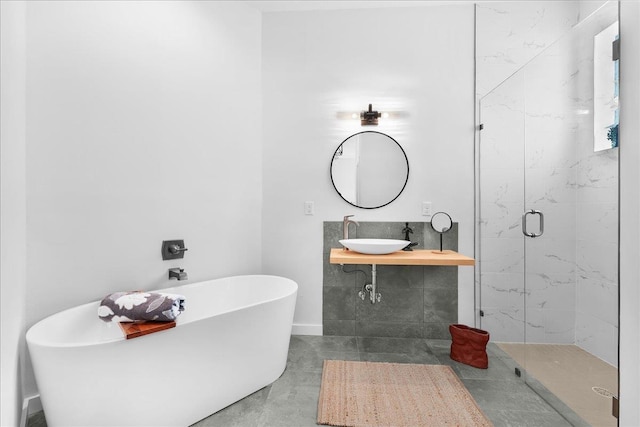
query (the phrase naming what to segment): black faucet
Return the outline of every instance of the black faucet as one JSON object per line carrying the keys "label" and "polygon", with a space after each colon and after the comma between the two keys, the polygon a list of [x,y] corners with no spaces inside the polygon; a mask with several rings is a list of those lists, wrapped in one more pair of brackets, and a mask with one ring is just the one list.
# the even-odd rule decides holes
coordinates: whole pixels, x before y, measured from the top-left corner
{"label": "black faucet", "polygon": [[[402,231],[404,234],[405,232],[405,236],[404,240],[409,241],[411,241],[409,234],[413,234],[413,230],[409,227],[409,223],[407,221]],[[412,247],[418,245],[418,242],[410,242],[404,249],[403,247],[403,251],[413,251]]]}
{"label": "black faucet", "polygon": [[188,276],[184,269],[178,268],[171,268],[173,269],[169,269],[169,279],[176,278],[174,279],[181,280],[187,280]]}

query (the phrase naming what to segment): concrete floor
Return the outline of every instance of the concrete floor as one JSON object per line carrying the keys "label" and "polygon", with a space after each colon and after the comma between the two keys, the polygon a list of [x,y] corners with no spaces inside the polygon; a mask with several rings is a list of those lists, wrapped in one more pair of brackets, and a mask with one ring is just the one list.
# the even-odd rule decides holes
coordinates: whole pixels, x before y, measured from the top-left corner
{"label": "concrete floor", "polygon": [[[453,361],[449,357],[450,340],[321,336],[292,336],[286,370],[277,381],[228,407],[196,423],[192,427],[234,426],[251,427],[274,426],[316,427],[317,407],[323,360],[328,359],[354,360],[405,363],[417,363],[450,365],[461,379],[480,407],[495,426],[553,426],[588,425],[548,392],[535,392],[513,372],[517,365],[509,356],[494,344],[490,343],[487,348],[490,360],[488,370],[478,369]],[[29,418],[29,427],[47,427],[41,411]],[[564,417],[554,410],[546,400],[550,401],[563,412]]]}

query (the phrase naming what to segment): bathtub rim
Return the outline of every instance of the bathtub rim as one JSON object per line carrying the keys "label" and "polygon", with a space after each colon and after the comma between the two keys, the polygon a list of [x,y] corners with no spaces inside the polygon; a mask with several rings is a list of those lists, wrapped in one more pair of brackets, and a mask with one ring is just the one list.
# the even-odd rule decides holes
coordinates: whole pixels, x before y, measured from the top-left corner
{"label": "bathtub rim", "polygon": [[[116,324],[117,322],[105,322],[99,319],[97,315],[97,310],[101,300],[96,300],[90,302],[78,305],[59,311],[41,319],[28,328],[25,337],[28,347],[33,346],[48,348],[77,348],[106,345],[127,340]],[[83,342],[71,341],[73,342],[63,342],[38,339],[34,339],[33,335],[38,334],[40,328],[44,328],[44,325],[53,318],[61,316],[70,311],[90,306],[95,306],[96,316],[96,320],[98,320],[107,327],[111,327],[117,330],[117,335],[105,338],[99,341]],[[152,290],[145,290],[145,292],[164,292],[172,290],[176,290],[183,287],[193,287],[202,286],[206,283],[231,279],[248,278],[260,278],[265,277],[277,279],[292,285],[290,289],[274,297],[264,299],[254,303],[236,307],[216,313],[216,316],[220,316],[246,309],[271,302],[288,298],[296,295],[299,287],[297,283],[293,280],[284,276],[257,274],[248,274],[246,275],[240,275],[228,276],[200,281],[192,283],[160,289]],[[173,329],[193,323],[197,322],[208,317],[189,320],[185,322],[178,315],[175,328],[171,328],[166,330],[156,332],[149,335],[154,335],[158,333],[171,331]],[[46,332],[40,332],[38,335],[46,337]]]}

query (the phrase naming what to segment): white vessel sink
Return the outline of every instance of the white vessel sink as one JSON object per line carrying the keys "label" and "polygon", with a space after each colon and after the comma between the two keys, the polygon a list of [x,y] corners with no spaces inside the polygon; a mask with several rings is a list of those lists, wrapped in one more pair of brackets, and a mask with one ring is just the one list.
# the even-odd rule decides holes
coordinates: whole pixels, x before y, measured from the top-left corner
{"label": "white vessel sink", "polygon": [[345,239],[339,240],[339,243],[350,250],[364,254],[389,254],[402,249],[411,243],[410,241],[389,239],[377,239],[362,238],[358,239]]}

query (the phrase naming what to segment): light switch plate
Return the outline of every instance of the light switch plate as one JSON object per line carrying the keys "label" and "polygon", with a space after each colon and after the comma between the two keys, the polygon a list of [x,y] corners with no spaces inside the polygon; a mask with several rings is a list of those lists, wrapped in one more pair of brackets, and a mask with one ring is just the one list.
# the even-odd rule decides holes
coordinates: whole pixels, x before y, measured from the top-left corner
{"label": "light switch plate", "polygon": [[425,201],[423,201],[422,204],[422,215],[425,216],[431,216],[432,214],[432,209],[431,202]]}
{"label": "light switch plate", "polygon": [[307,215],[314,215],[314,202],[312,201],[305,201],[304,204],[304,214]]}

